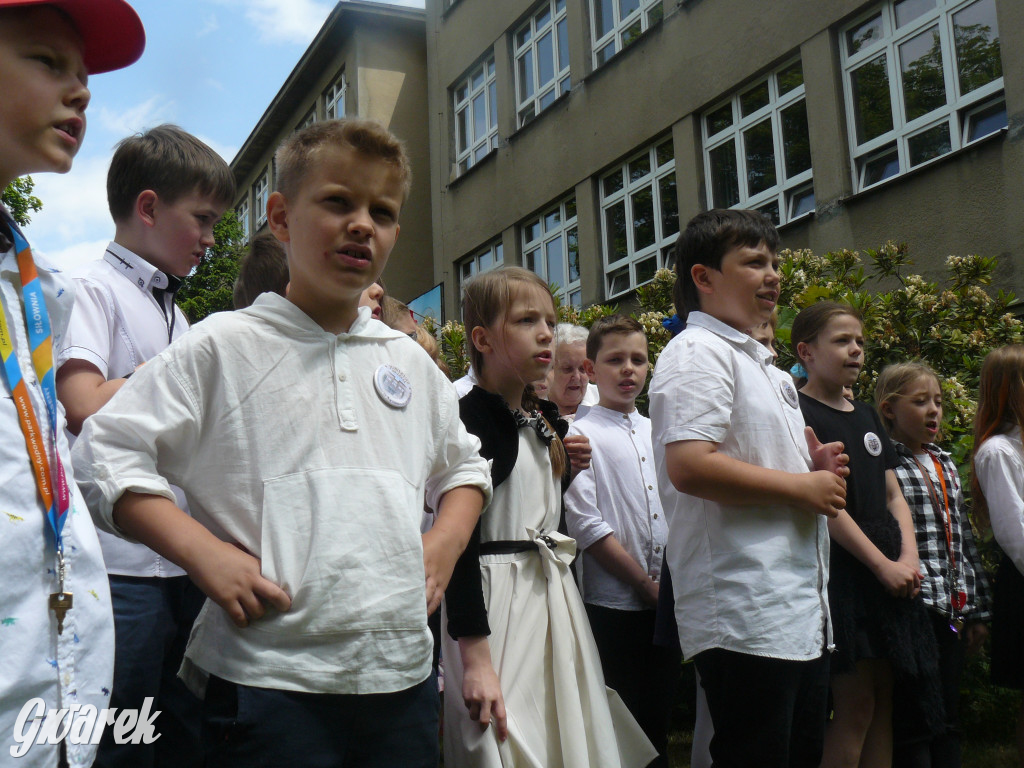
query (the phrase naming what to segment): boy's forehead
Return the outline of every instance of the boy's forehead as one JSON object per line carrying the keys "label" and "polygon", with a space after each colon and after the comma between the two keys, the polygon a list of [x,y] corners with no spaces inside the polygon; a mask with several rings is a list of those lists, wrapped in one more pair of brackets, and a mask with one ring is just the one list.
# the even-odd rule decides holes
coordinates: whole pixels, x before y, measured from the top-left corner
{"label": "boy's forehead", "polygon": [[633,346],[642,347],[646,352],[647,346],[647,341],[646,336],[643,332],[637,331],[613,331],[603,335],[599,341],[598,354],[613,345],[622,346]]}

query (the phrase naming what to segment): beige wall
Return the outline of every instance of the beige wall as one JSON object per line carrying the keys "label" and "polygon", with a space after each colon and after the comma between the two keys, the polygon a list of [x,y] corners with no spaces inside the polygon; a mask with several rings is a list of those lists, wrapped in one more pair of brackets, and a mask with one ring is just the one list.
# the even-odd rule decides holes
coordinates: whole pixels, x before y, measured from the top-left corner
{"label": "beige wall", "polygon": [[[818,215],[782,228],[785,243],[824,249],[875,246],[889,238],[908,241],[917,260],[927,272],[951,253],[1004,254],[1003,287],[1024,288],[1013,262],[1020,256],[1022,217],[1018,213],[1024,187],[1024,5],[1016,0],[997,0],[1010,130],[872,190],[850,197],[853,190],[836,28],[874,4],[850,0],[792,0],[768,4],[739,0],[702,0],[681,5],[665,0],[663,21],[597,71],[592,71],[586,0],[569,0],[572,90],[525,128],[515,131],[510,33],[535,3],[524,0],[460,0],[441,16],[439,0],[427,0],[435,275],[446,280],[449,313],[455,308],[453,263],[505,232],[507,242],[518,243],[518,224],[531,213],[575,189],[578,196],[584,303],[604,299],[599,234],[586,231],[600,223],[595,176],[656,139],[673,135],[681,223],[703,207],[706,199],[698,115],[702,110],[799,52],[804,66]],[[493,44],[496,54],[499,100],[499,149],[455,181],[449,182],[452,158],[452,110],[448,88]],[[517,252],[506,249],[506,262],[516,261]]]}
{"label": "beige wall", "polygon": [[239,181],[239,203],[245,193],[252,209],[252,186],[270,163],[276,147],[292,133],[316,102],[318,119],[324,119],[323,95],[344,67],[347,82],[346,114],[377,118],[405,142],[413,170],[413,188],[401,214],[401,234],[383,275],[390,294],[406,302],[434,286],[430,204],[425,37],[422,25],[404,24],[398,27],[386,17],[375,18],[360,14],[358,25],[335,29],[325,43],[334,50],[327,62],[319,65],[316,76],[304,87],[280,96],[278,109],[272,116],[276,129],[265,129],[259,139],[264,149],[248,174]]}

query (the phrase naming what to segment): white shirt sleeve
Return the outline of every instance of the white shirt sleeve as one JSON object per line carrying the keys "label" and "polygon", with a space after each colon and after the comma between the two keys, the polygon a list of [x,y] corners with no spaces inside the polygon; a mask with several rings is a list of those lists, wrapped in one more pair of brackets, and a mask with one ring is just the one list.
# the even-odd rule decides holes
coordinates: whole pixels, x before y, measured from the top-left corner
{"label": "white shirt sleeve", "polygon": [[426,504],[436,512],[441,496],[459,486],[471,486],[479,488],[484,494],[484,511],[490,501],[492,492],[489,463],[479,455],[481,445],[479,439],[466,430],[459,416],[457,392],[438,371],[437,397],[447,400],[445,411],[447,422],[439,432],[441,441],[431,473],[426,483]]}
{"label": "white shirt sleeve", "polygon": [[1024,459],[1011,442],[991,439],[984,443],[975,458],[975,469],[988,506],[993,531],[996,541],[1020,572],[1024,574]]}
{"label": "white shirt sleeve", "polygon": [[[607,536],[616,533],[604,518],[597,505],[597,487],[595,466],[593,460],[588,468],[578,473],[564,495],[566,522],[569,535],[576,540],[580,550],[585,550]],[[573,435],[586,434],[574,424],[570,428],[568,434]]]}
{"label": "white shirt sleeve", "polygon": [[88,281],[76,280],[77,288],[69,325],[57,357],[58,368],[71,359],[83,360],[97,367],[105,379],[109,378],[109,367],[112,351],[112,324],[116,311],[103,287]]}
{"label": "white shirt sleeve", "polygon": [[735,379],[728,351],[715,344],[695,344],[692,339],[680,338],[674,354],[666,360],[664,352],[658,361],[655,376],[650,388],[650,417],[657,431],[654,440],[662,445],[684,440],[696,440],[719,443],[725,438],[731,423]]}
{"label": "white shirt sleeve", "polygon": [[[125,536],[112,522],[113,504],[127,491],[156,495],[175,501],[170,481],[182,486],[202,430],[197,395],[188,391],[167,360],[159,355],[141,368],[104,408],[86,420],[83,430],[72,451],[75,474],[97,526],[116,535]],[[157,471],[157,456],[162,470]]]}

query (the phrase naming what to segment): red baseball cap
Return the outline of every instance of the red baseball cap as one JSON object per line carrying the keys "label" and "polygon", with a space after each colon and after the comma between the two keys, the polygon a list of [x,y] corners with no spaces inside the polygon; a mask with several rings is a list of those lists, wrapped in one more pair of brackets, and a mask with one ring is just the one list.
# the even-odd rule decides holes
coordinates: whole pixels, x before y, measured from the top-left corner
{"label": "red baseball cap", "polygon": [[125,67],[139,59],[145,47],[145,30],[137,12],[124,0],[0,0],[0,8],[48,5],[63,11],[72,21],[83,42],[83,58],[87,71],[91,74],[103,73]]}

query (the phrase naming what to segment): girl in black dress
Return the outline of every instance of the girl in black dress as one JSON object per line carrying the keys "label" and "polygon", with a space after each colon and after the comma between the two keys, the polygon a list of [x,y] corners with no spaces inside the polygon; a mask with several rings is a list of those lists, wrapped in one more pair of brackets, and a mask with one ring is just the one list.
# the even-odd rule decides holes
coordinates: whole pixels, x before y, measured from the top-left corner
{"label": "girl in black dress", "polygon": [[899,460],[875,411],[866,404],[844,398],[843,388],[855,384],[864,362],[864,340],[860,315],[848,305],[824,301],[803,309],[792,325],[792,345],[808,376],[799,394],[805,420],[823,442],[842,441],[849,456],[850,475],[847,479],[847,509],[827,522],[831,539],[829,597],[835,647],[831,662],[833,717],[827,728],[822,766],[890,766],[892,761],[892,695],[894,680],[928,678],[927,669],[932,669],[933,696],[942,712],[935,669],[935,643],[921,601],[914,601],[920,589],[919,562],[912,517],[893,470]]}

